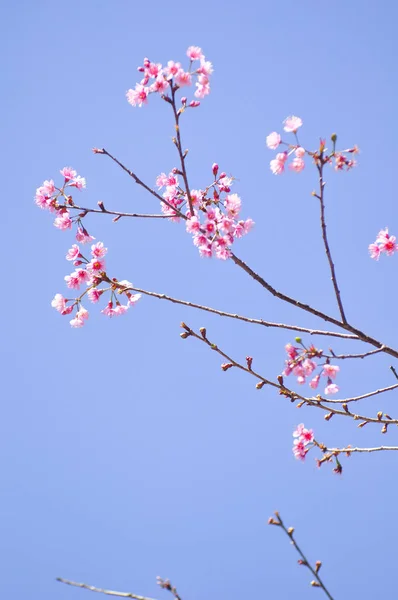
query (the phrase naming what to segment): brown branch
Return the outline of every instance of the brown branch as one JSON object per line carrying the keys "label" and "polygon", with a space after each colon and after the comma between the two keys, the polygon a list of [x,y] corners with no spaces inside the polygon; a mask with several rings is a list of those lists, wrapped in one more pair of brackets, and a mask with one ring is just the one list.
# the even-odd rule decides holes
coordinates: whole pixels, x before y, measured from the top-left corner
{"label": "brown branch", "polygon": [[[223,370],[227,370],[233,366],[255,377],[259,382],[256,387],[260,390],[264,385],[268,385],[279,390],[280,394],[290,399],[292,402],[299,401],[298,407],[305,405],[318,408],[328,413],[325,417],[327,421],[334,415],[349,417],[356,421],[360,421],[359,428],[368,423],[384,424],[383,432],[386,432],[388,425],[398,425],[398,419],[392,419],[387,415],[380,413],[375,417],[369,417],[355,413],[349,411],[347,406],[343,406],[343,410],[339,410],[324,404],[329,402],[333,403],[335,401],[323,398],[319,395],[316,397],[306,397],[286,387],[284,383],[277,383],[263,376],[252,369],[251,364],[246,366],[235,360],[207,338],[207,333],[205,328],[200,328],[200,336],[185,323],[181,323],[181,327],[186,331],[180,335],[185,339],[188,337],[193,337],[204,343],[221,356],[228,361],[222,366]],[[340,403],[345,401],[337,401]]]}
{"label": "brown branch", "polygon": [[131,598],[137,600],[153,600],[153,599],[132,593],[126,592],[121,592],[109,590],[104,589],[95,587],[84,583],[80,583],[58,577],[56,580],[61,583],[76,587],[81,588],[111,596],[126,598]]}
{"label": "brown branch", "polygon": [[[358,340],[358,336],[343,333],[312,329],[299,326],[280,323],[271,322],[260,319],[251,318],[205,306],[200,304],[171,297],[165,294],[153,292],[136,287],[129,287],[119,286],[126,291],[134,291],[148,296],[153,297],[173,303],[197,309],[219,315],[220,316],[234,319],[254,324],[261,325],[268,328],[278,328],[307,333],[311,335],[316,335],[336,337],[345,339]],[[109,280],[110,283],[114,284],[116,282]]]}
{"label": "brown branch", "polygon": [[355,397],[348,398],[344,399],[326,399],[322,398],[323,401],[330,403],[345,404],[343,403],[355,402],[367,398],[398,388],[398,383],[390,386],[383,388]]}
{"label": "brown branch", "polygon": [[181,167],[182,176],[184,181],[188,202],[190,213],[192,217],[194,214],[193,204],[192,201],[185,164],[185,160],[186,154],[183,153],[179,122],[180,113],[177,110],[175,100],[175,93],[177,89],[172,82],[171,89],[172,94],[171,103],[175,120],[176,140],[175,144],[179,155]]}
{"label": "brown branch", "polygon": [[130,213],[115,211],[106,210],[102,202],[97,203],[104,208],[98,209],[89,208],[85,207],[81,207],[74,204],[72,205],[68,204],[62,205],[57,205],[61,209],[73,209],[82,211],[85,213],[92,213],[112,215],[118,216],[119,218],[124,217],[144,218],[165,219],[169,218],[169,215],[155,214],[148,214]]}
{"label": "brown branch", "polygon": [[383,451],[398,451],[398,447],[390,446],[383,446],[366,448],[362,447],[351,447],[349,446],[345,448],[327,448],[322,445],[321,447],[323,451],[327,453],[331,453],[335,455],[340,453],[344,453],[348,454],[356,452],[357,453],[369,453]]}
{"label": "brown branch", "polygon": [[324,193],[325,183],[323,179],[323,174],[324,160],[321,153],[317,167],[319,174],[319,178],[320,194],[315,196],[319,199],[320,205],[320,217],[322,233],[322,236],[331,274],[331,278],[342,322],[346,324],[347,322],[341,298],[341,294],[338,286],[334,263],[332,258],[329,244],[327,236],[327,230],[325,216],[325,212]]}
{"label": "brown branch", "polygon": [[177,215],[186,220],[188,218],[184,214],[175,207],[153,189],[143,182],[134,172],[129,169],[116,158],[112,155],[104,148],[100,149],[95,149],[97,154],[103,154],[109,157],[125,171],[129,176],[133,178],[135,182],[142,187],[161,202],[161,203],[165,204],[174,211]]}
{"label": "brown branch", "polygon": [[335,359],[355,359],[359,358],[361,359],[384,351],[384,347],[382,347],[365,353],[355,354],[336,355],[330,348],[331,355],[329,356],[325,354],[322,355],[326,358]]}
{"label": "brown branch", "polygon": [[275,512],[276,520],[272,516],[268,522],[269,524],[281,527],[286,534],[289,538],[292,544],[300,556],[299,564],[304,566],[308,568],[315,580],[311,581],[311,586],[321,588],[329,599],[329,600],[333,600],[333,598],[323,582],[319,575],[319,571],[322,565],[320,561],[315,562],[315,568],[313,568],[301,549],[298,545],[294,537],[294,527],[286,528],[278,512]]}
{"label": "brown branch", "polygon": [[398,359],[398,351],[388,346],[366,334],[348,323],[344,323],[326,314],[283,293],[278,291],[265,280],[242,260],[232,253],[231,258],[235,264],[241,268],[251,277],[274,296],[282,300],[287,303],[297,307],[306,312],[308,312],[322,319],[356,335],[357,335],[359,340],[369,344]]}

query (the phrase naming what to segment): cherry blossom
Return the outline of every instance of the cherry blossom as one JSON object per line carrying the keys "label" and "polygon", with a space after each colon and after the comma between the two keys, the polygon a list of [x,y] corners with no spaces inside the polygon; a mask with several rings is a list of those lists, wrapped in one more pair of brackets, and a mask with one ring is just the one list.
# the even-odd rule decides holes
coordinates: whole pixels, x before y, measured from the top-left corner
{"label": "cherry blossom", "polygon": [[268,135],[266,139],[266,143],[268,148],[273,150],[277,149],[281,142],[281,135],[276,132],[272,132],[272,133]]}
{"label": "cherry blossom", "polygon": [[290,116],[285,119],[284,124],[284,131],[294,133],[303,125],[302,119],[296,116]]}
{"label": "cherry blossom", "polygon": [[371,258],[378,260],[381,253],[385,252],[389,256],[393,255],[398,249],[398,245],[396,241],[396,237],[389,234],[387,227],[383,230],[379,231],[375,243],[369,245],[369,250]]}

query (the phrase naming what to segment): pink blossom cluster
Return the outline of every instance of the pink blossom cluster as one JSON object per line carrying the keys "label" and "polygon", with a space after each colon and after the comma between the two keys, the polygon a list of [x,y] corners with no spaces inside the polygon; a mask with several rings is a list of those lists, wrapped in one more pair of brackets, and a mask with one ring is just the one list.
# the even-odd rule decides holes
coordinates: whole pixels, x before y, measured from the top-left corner
{"label": "pink blossom cluster", "polygon": [[[79,290],[82,284],[86,284],[86,289],[78,298],[68,299],[57,293],[50,304],[62,315],[69,315],[76,306],[76,313],[70,323],[73,328],[81,328],[89,317],[89,312],[82,305],[82,298],[86,295],[89,301],[96,304],[104,292],[111,291],[111,297],[107,305],[101,312],[110,317],[119,316],[127,312],[128,308],[136,303],[140,298],[141,294],[132,294],[127,288],[131,288],[132,284],[128,281],[112,282],[110,287],[102,289],[98,286],[106,280],[105,263],[105,257],[107,250],[102,242],[91,245],[91,259],[86,258],[77,244],[73,244],[66,254],[66,260],[73,262],[75,270],[64,278],[68,289]],[[115,293],[124,294],[127,298],[127,303],[122,306]],[[86,239],[83,243],[90,241]]]}
{"label": "pink blossom cluster", "polygon": [[[340,369],[339,366],[331,365],[328,358],[324,364],[318,364],[312,359],[316,358],[321,359],[324,351],[316,349],[312,344],[308,349],[302,345],[302,348],[296,347],[289,343],[285,347],[288,357],[285,363],[285,368],[283,372],[284,377],[292,374],[297,377],[297,382],[301,385],[305,383],[308,377],[312,377],[308,385],[313,389],[317,389],[322,375],[327,378],[327,383],[324,392],[327,395],[338,393],[339,387],[333,381]],[[320,368],[320,372],[315,375],[316,368]],[[300,337],[295,340],[302,344]]]}
{"label": "pink blossom cluster", "polygon": [[[140,299],[141,294],[132,294],[128,288],[132,288],[132,283],[125,281],[109,280],[106,274],[105,256],[108,252],[102,241],[91,245],[90,259],[85,257],[78,244],[73,244],[66,254],[66,260],[72,262],[75,270],[64,278],[67,286],[71,290],[78,290],[85,284],[85,290],[75,299],[66,298],[60,293],[56,294],[51,304],[61,315],[69,315],[76,307],[76,312],[70,323],[72,327],[79,328],[83,326],[89,317],[89,312],[82,304],[82,299],[85,295],[93,303],[97,303],[104,292],[109,291],[111,296],[107,306],[100,312],[111,317],[123,314]],[[74,222],[77,226],[76,241],[80,244],[89,244],[96,239],[88,233],[82,222],[82,214],[72,218],[67,206],[74,207],[72,197],[65,192],[66,188],[73,188],[82,189],[86,187],[85,179],[77,175],[76,171],[69,167],[65,167],[60,171],[64,178],[63,187],[57,188],[52,180],[45,181],[36,191],[35,202],[40,208],[48,210],[56,215],[54,225],[61,230],[71,229]],[[125,305],[121,304],[116,294],[125,294],[127,301]],[[110,283],[108,288],[99,289],[100,283]],[[59,204],[61,197],[65,204]]]}
{"label": "pink blossom cluster", "polygon": [[[187,51],[187,55],[190,60],[187,71],[182,67],[181,63],[170,60],[166,66],[152,62],[147,58],[145,58],[142,66],[138,67],[138,71],[143,74],[143,79],[136,85],[134,89],[129,89],[126,94],[127,100],[131,105],[140,107],[148,102],[148,98],[151,93],[158,93],[167,100],[166,92],[171,87],[173,92],[180,88],[192,85],[193,79],[196,79],[195,83],[196,89],[194,94],[196,98],[203,98],[210,93],[210,76],[213,72],[213,68],[211,62],[207,61],[201,49],[195,46],[190,46]],[[201,103],[197,100],[192,100],[187,107],[197,107]],[[182,103],[185,108],[187,105],[187,99],[182,97]],[[193,69],[193,63],[199,62],[199,66]]]}
{"label": "pink blossom cluster", "polygon": [[[313,430],[309,430],[304,427],[304,424],[299,424],[296,429],[293,433],[294,440],[293,449],[293,453],[296,459],[304,460],[309,449],[313,446],[314,438]],[[312,444],[312,446],[309,445]]]}
{"label": "pink blossom cluster", "polygon": [[371,258],[378,260],[381,254],[384,252],[389,256],[393,255],[398,249],[398,245],[396,242],[396,237],[389,234],[388,232],[388,228],[384,228],[386,229],[380,231],[377,236],[375,242],[369,245],[369,250]]}
{"label": "pink blossom cluster", "polygon": [[[219,168],[215,162],[212,167],[214,182],[204,190],[190,190],[190,198],[193,209],[193,215],[188,208],[186,215],[186,231],[192,234],[194,245],[198,247],[199,253],[202,257],[215,257],[225,260],[231,256],[231,247],[236,239],[242,237],[250,231],[254,224],[252,219],[240,220],[241,200],[237,193],[230,193],[233,182],[233,178],[227,176],[225,172],[218,174]],[[180,220],[175,210],[181,211],[188,203],[188,196],[181,187],[174,169],[168,176],[164,172],[158,176],[156,182],[159,189],[166,188],[162,195],[168,204],[162,203],[162,211],[174,220]]]}
{"label": "pink blossom cluster", "polygon": [[[64,167],[60,172],[64,179],[62,187],[56,187],[53,180],[47,180],[36,190],[35,201],[36,205],[42,209],[46,209],[55,214],[54,226],[61,230],[71,229],[73,221],[69,210],[66,208],[66,204],[70,203],[70,199],[65,190],[68,188],[75,188],[82,191],[86,186],[86,179],[77,174],[75,170],[70,167]],[[63,198],[65,204],[59,205],[59,198]]]}
{"label": "pink blossom cluster", "polygon": [[345,155],[356,154],[360,151],[357,146],[341,151],[336,151],[334,147],[337,137],[334,133],[332,136],[333,146],[333,151],[327,155],[326,141],[321,138],[319,149],[315,152],[310,152],[304,149],[300,144],[298,139],[297,132],[303,123],[301,118],[293,115],[286,118],[283,123],[285,133],[294,133],[295,141],[293,144],[283,141],[281,135],[276,132],[272,132],[267,136],[266,141],[267,147],[275,151],[281,145],[287,146],[286,150],[278,152],[275,158],[270,161],[270,168],[273,174],[278,175],[283,173],[290,157],[293,157],[289,164],[289,169],[298,173],[305,168],[304,157],[306,153],[313,158],[316,163],[321,164],[334,164],[335,169],[339,171],[344,170],[348,170],[356,166],[356,161]]}
{"label": "pink blossom cluster", "polygon": [[[293,133],[296,137],[297,144],[293,145],[288,145],[288,151],[278,152],[275,158],[270,163],[270,167],[273,174],[278,175],[283,173],[289,157],[293,155],[294,156],[289,165],[290,169],[296,172],[300,172],[305,168],[304,157],[306,152],[305,149],[300,146],[297,140],[297,131],[302,125],[302,119],[293,115],[286,118],[284,122],[284,131],[288,133]],[[280,133],[273,132],[267,136],[266,141],[268,148],[275,150],[283,143]]]}

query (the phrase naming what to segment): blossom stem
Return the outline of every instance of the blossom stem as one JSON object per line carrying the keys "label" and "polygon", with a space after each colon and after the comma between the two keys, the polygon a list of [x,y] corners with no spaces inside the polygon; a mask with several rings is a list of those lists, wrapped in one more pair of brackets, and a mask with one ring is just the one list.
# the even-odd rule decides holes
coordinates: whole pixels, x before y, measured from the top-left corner
{"label": "blossom stem", "polygon": [[180,160],[182,175],[184,182],[191,216],[195,215],[194,212],[193,206],[188,180],[185,164],[185,157],[182,150],[182,146],[180,130],[179,121],[179,115],[176,107],[175,96],[176,89],[174,85],[171,85],[171,94],[172,92],[171,103],[175,119],[176,141],[176,145]]}
{"label": "blossom stem", "polygon": [[79,583],[59,577],[55,580],[64,584],[89,590],[95,592],[101,593],[107,595],[116,597],[129,598],[136,600],[153,600],[153,599],[135,594],[134,593],[113,591],[95,587],[84,583]]}

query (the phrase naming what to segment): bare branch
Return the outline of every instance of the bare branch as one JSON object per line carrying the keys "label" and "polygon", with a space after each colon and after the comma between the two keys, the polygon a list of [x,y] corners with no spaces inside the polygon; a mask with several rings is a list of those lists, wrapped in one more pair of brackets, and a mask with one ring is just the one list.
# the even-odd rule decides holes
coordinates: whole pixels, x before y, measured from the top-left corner
{"label": "bare branch", "polygon": [[343,323],[347,323],[341,298],[341,294],[338,286],[334,263],[332,258],[329,244],[327,236],[327,231],[325,215],[324,193],[325,183],[323,179],[323,169],[324,165],[323,152],[322,150],[317,166],[319,174],[319,181],[320,191],[318,197],[320,204],[320,218],[321,222],[322,236],[330,270],[332,283],[334,288],[335,294],[341,317]]}
{"label": "bare branch", "polygon": [[219,315],[220,316],[234,319],[254,324],[261,325],[268,328],[277,328],[306,333],[313,335],[336,337],[345,339],[358,340],[358,336],[354,335],[315,329],[311,329],[299,326],[280,323],[271,322],[239,315],[235,313],[231,313],[189,301],[179,299],[160,293],[150,291],[135,287],[122,287],[127,291],[131,290],[148,296],[153,297],[173,303],[197,309]]}
{"label": "bare branch", "polygon": [[383,388],[355,397],[348,398],[344,399],[321,399],[324,401],[329,403],[333,403],[342,404],[347,403],[354,402],[370,397],[398,388],[398,383],[390,386]]}
{"label": "bare branch", "polygon": [[326,453],[332,453],[335,455],[340,453],[344,453],[348,454],[353,453],[369,453],[383,451],[398,451],[398,446],[394,447],[395,446],[383,446],[366,448],[360,447],[351,447],[349,446],[345,448],[326,448],[322,447]]}
{"label": "bare branch", "polygon": [[361,359],[384,351],[384,347],[382,347],[368,352],[357,354],[346,354],[336,355],[330,347],[329,350],[332,354],[329,356],[325,354],[322,355],[326,358],[335,359]]}
{"label": "bare branch", "polygon": [[[156,214],[149,214],[129,213],[116,211],[112,211],[108,210],[104,207],[100,209],[96,209],[78,206],[74,204],[73,205],[67,204],[63,205],[59,205],[59,209],[72,209],[79,210],[85,213],[92,213],[112,215],[118,216],[119,218],[124,217],[143,218],[166,219],[170,217],[168,215]],[[97,204],[104,206],[102,202]]]}
{"label": "bare branch", "polygon": [[80,588],[86,589],[90,591],[101,593],[106,595],[119,597],[126,598],[131,598],[135,600],[153,600],[153,599],[132,593],[126,592],[121,592],[103,589],[92,586],[84,583],[80,583],[58,577],[56,580],[64,584]]}
{"label": "bare branch", "polygon": [[268,522],[269,524],[281,527],[286,534],[289,538],[292,544],[300,556],[299,564],[308,568],[312,575],[313,575],[314,579],[310,584],[311,586],[319,588],[323,590],[323,591],[329,599],[329,600],[333,600],[333,598],[323,582],[319,575],[319,571],[322,565],[321,561],[317,561],[314,568],[313,568],[301,549],[298,545],[294,537],[294,527],[286,528],[278,512],[275,512],[276,520],[272,516]]}

